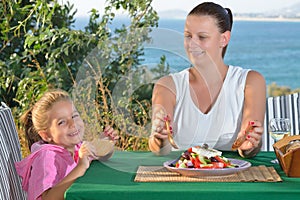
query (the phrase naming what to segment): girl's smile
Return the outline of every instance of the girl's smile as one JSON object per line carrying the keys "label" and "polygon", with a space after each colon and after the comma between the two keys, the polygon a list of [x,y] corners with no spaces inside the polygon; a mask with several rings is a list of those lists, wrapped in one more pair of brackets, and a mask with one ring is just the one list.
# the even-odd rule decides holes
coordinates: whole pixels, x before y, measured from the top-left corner
{"label": "girl's smile", "polygon": [[74,137],[79,135],[80,134],[80,130],[78,130],[74,132],[69,134],[70,137]]}
{"label": "girl's smile", "polygon": [[52,144],[55,144],[63,147],[67,149],[71,152],[73,151],[75,145],[81,142],[83,137],[84,131],[84,124],[78,112],[72,102],[66,100],[56,102],[48,112],[49,119],[48,122],[48,128],[45,132],[45,134],[42,133],[42,138]]}

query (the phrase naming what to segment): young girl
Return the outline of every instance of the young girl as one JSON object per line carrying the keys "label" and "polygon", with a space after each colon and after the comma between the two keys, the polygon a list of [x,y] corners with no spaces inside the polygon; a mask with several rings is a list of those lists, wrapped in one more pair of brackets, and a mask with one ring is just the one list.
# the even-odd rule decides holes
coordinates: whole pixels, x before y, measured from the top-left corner
{"label": "young girl", "polygon": [[[31,153],[28,157],[19,162],[15,163],[18,174],[22,177],[22,184],[23,190],[27,191],[29,200],[44,199],[64,199],[64,193],[69,186],[79,177],[83,176],[90,165],[91,160],[100,158],[95,156],[95,148],[90,142],[82,141],[84,133],[84,124],[81,118],[68,94],[65,91],[57,90],[46,92],[37,103],[22,116],[21,120],[24,125],[26,136]],[[117,133],[110,127],[106,127],[105,132],[113,140]]]}

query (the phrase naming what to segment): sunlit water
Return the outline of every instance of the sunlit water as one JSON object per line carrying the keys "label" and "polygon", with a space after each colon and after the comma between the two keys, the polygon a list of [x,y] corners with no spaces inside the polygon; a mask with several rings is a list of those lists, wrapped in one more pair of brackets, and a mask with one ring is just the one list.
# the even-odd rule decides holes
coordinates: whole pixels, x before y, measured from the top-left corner
{"label": "sunlit water", "polygon": [[[300,31],[300,22],[275,22],[253,21],[235,21],[233,27],[231,39],[225,58],[225,63],[232,65],[240,66],[244,68],[250,68],[258,71],[265,77],[267,84],[271,84],[273,82],[280,86],[289,86],[291,89],[300,88],[300,39],[299,35]],[[173,71],[179,71],[189,66],[189,62],[177,54],[172,53],[172,47],[165,47],[165,49],[171,50],[171,52],[155,49],[146,49],[144,59],[144,63],[159,63],[160,57],[163,53],[166,55],[168,63]],[[183,33],[184,25],[184,20],[165,20],[159,20],[159,27],[175,30],[181,34]],[[129,23],[125,21],[120,20],[115,22],[112,26],[118,26],[123,23]],[[178,48],[182,48],[182,41],[174,41]],[[76,27],[83,28],[82,21],[78,20],[76,26]]]}

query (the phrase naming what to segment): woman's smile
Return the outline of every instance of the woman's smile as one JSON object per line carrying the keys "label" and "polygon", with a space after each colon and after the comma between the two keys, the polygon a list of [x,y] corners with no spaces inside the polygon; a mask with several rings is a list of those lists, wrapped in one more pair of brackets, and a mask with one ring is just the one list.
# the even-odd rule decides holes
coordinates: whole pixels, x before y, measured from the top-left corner
{"label": "woman's smile", "polygon": [[192,56],[197,57],[202,55],[206,52],[205,51],[201,50],[189,50],[189,52]]}

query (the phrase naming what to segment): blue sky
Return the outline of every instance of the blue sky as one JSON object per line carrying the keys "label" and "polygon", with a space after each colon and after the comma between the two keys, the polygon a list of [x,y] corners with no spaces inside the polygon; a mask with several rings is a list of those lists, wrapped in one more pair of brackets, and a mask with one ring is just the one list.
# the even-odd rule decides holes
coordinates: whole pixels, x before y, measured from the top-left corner
{"label": "blue sky", "polygon": [[[300,2],[300,0],[241,0],[211,0],[214,2],[218,3],[224,7],[229,7],[234,13],[253,12],[264,12],[278,9],[288,7],[296,3]],[[156,11],[160,12],[163,11],[177,9],[183,10],[187,12],[200,3],[205,1],[197,0],[153,0],[153,4],[152,4]],[[88,16],[88,11],[95,8],[101,12],[103,9],[106,0],[68,0],[71,4],[72,2],[77,10],[77,16]],[[67,0],[59,0],[66,3]]]}

